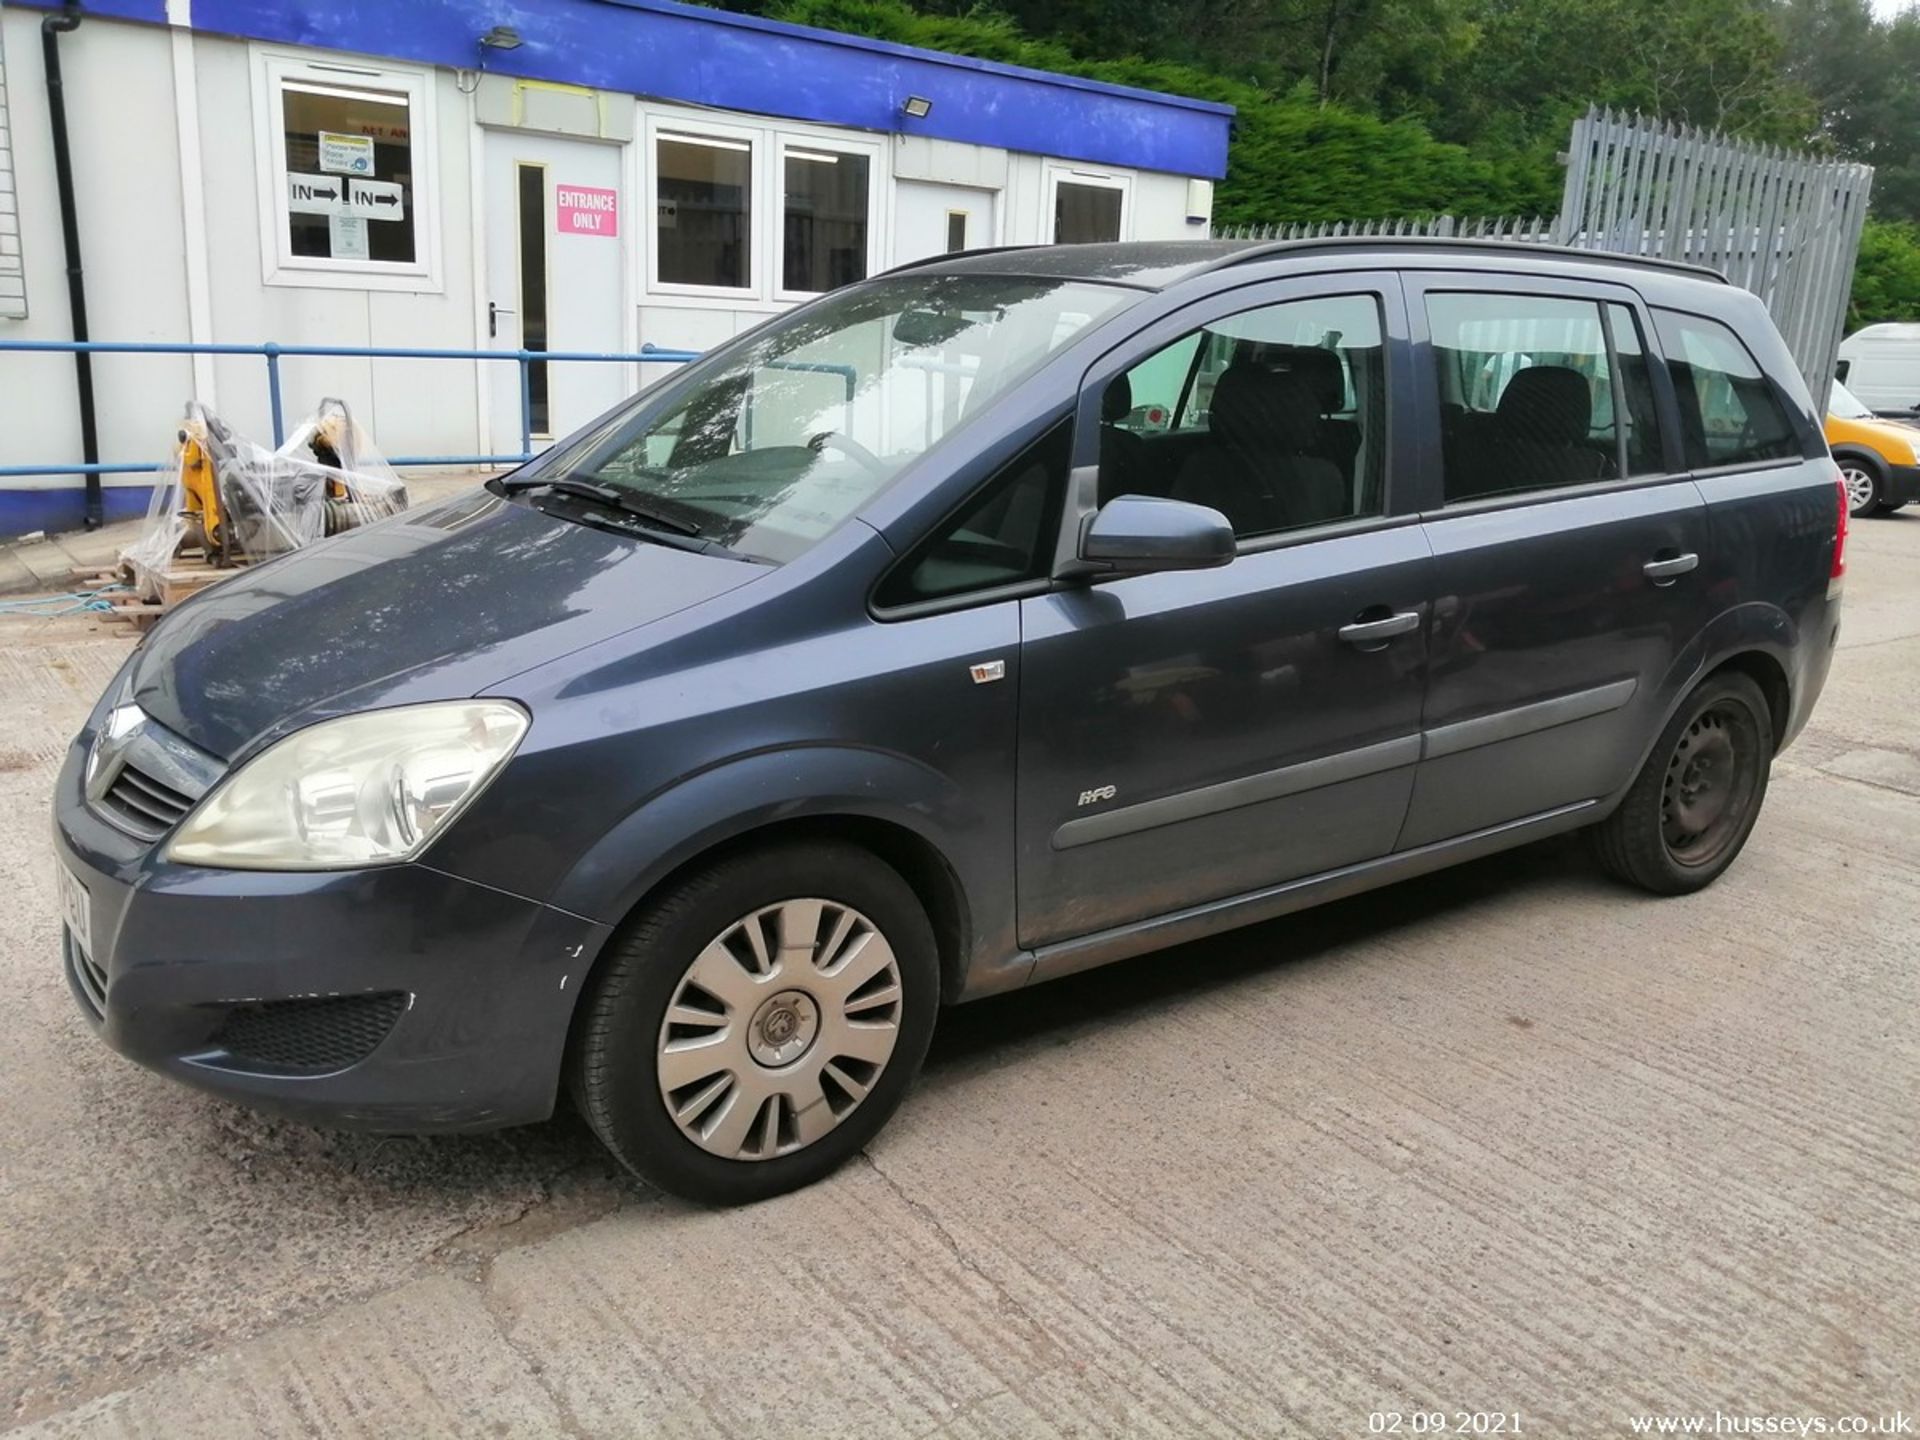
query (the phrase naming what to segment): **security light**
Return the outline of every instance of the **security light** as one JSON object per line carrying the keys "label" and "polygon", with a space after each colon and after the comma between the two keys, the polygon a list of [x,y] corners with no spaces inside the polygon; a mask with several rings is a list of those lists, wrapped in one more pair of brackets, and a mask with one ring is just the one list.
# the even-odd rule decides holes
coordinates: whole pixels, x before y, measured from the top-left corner
{"label": "security light", "polygon": [[519,48],[523,43],[522,39],[515,28],[503,25],[496,25],[479,38],[479,44],[483,47],[496,50],[511,50]]}
{"label": "security light", "polygon": [[902,114],[910,118],[919,119],[924,118],[930,113],[933,102],[928,98],[911,94],[906,98],[901,107]]}

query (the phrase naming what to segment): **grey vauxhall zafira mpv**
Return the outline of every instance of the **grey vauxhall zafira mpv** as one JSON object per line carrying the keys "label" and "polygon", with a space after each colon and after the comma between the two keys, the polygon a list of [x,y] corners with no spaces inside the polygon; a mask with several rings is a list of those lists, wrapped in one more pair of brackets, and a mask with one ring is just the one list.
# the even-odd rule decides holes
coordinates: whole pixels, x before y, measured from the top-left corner
{"label": "grey vauxhall zafira mpv", "polygon": [[1807,391],[1759,301],[1704,270],[1498,244],[1344,241],[1253,245],[1201,242],[1011,249],[940,257],[831,292],[708,354],[503,479],[248,570],[168,615],[130,658],[70,748],[55,803],[65,970],[81,1010],[112,1047],[174,1078],[301,1119],[387,1131],[474,1130],[542,1120],[565,1089],[618,1159],[665,1189],[714,1203],[758,1199],[818,1179],[872,1138],[910,1085],[943,1004],[1004,992],[1585,826],[1606,868],[1660,895],[1697,890],[1729,866],[1757,820],[1773,755],[1800,730],[1823,685],[1836,637],[1848,507]]}

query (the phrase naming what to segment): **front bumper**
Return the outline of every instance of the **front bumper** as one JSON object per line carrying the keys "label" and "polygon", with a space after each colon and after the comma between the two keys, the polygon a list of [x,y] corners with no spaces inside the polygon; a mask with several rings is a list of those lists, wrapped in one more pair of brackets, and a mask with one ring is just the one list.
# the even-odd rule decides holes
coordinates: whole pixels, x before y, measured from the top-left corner
{"label": "front bumper", "polygon": [[1920,465],[1888,465],[1885,492],[1885,504],[1900,505],[1920,501]]}
{"label": "front bumper", "polygon": [[416,864],[343,872],[279,873],[214,870],[165,864],[159,851],[109,825],[85,805],[80,783],[88,734],[71,749],[58,781],[54,807],[56,856],[86,887],[92,946],[84,956],[64,926],[61,958],[82,1013],[111,1047],[151,1069],[246,1104],[314,1123],[391,1132],[480,1130],[540,1120],[552,1113],[572,1010],[588,965],[610,927]]}

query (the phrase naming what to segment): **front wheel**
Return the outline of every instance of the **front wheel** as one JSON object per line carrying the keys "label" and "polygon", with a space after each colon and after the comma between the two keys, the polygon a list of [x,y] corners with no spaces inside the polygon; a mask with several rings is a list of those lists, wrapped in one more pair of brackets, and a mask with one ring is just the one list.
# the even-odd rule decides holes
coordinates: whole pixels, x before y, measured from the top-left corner
{"label": "front wheel", "polygon": [[939,970],[934,937],[923,907],[900,875],[865,849],[831,842],[787,844],[733,856],[679,883],[645,908],[611,943],[586,1003],[570,1078],[576,1104],[609,1150],[635,1173],[668,1192],[711,1204],[745,1203],[798,1188],[827,1174],[869,1141],[899,1104],[925,1056],[938,1005]]}
{"label": "front wheel", "polygon": [[1708,678],[1690,694],[1664,730],[1619,809],[1592,831],[1598,858],[1616,876],[1657,894],[1676,895],[1703,889],[1728,868],[1743,847],[1756,821],[1767,789],[1774,739],[1771,711],[1758,685],[1745,673],[1725,672]]}
{"label": "front wheel", "polygon": [[1879,471],[1872,463],[1856,456],[1848,455],[1838,459],[1839,470],[1847,494],[1850,514],[1855,517],[1866,517],[1890,508],[1885,499],[1885,484]]}

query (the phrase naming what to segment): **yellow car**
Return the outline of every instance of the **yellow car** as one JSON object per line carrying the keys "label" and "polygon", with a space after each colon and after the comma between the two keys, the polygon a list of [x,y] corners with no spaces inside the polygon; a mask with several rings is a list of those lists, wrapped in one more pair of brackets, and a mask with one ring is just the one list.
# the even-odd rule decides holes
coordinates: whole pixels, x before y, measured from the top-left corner
{"label": "yellow car", "polygon": [[1904,423],[1879,419],[1836,379],[1833,386],[1825,423],[1825,436],[1842,475],[1849,498],[1851,514],[1860,517],[1886,512],[1920,498],[1920,430]]}

